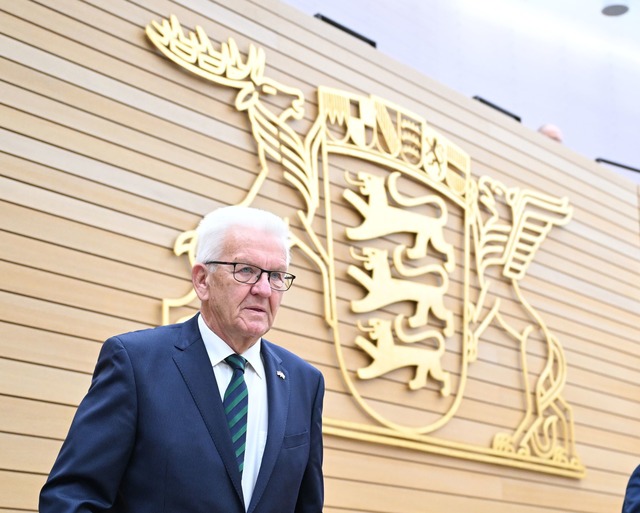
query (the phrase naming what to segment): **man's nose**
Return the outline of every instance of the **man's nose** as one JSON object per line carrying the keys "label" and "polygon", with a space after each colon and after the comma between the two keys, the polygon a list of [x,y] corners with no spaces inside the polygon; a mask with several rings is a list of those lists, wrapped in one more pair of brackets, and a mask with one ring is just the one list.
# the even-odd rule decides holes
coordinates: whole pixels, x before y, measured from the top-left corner
{"label": "man's nose", "polygon": [[253,290],[257,293],[263,295],[271,295],[272,290],[270,285],[269,278],[269,273],[263,270],[258,280],[253,286]]}

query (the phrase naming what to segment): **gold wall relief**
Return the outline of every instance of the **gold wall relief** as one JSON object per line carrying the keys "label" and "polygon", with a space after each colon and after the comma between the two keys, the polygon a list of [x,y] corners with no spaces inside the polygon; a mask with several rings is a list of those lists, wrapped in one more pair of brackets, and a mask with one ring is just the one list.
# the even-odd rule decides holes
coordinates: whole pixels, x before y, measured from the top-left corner
{"label": "gold wall relief", "polygon": [[[244,55],[232,38],[216,47],[201,27],[186,31],[175,16],[147,25],[147,38],[171,61],[215,85],[236,89],[235,108],[246,115],[255,141],[259,171],[241,204],[252,205],[268,175],[289,184],[298,194],[302,204],[287,218],[294,229],[291,242],[314,263],[322,279],[324,299],[319,311],[332,331],[340,373],[355,403],[371,422],[357,422],[329,415],[324,418],[325,433],[578,478],[586,472],[576,453],[571,408],[562,395],[568,369],[560,342],[526,298],[520,286],[539,247],[553,227],[568,223],[573,211],[567,200],[545,193],[505,185],[487,176],[472,178],[470,157],[464,150],[429,126],[424,118],[382,98],[318,86],[315,118],[305,135],[294,129],[308,107],[301,90],[265,77],[266,53],[252,44]],[[517,423],[497,430],[484,446],[446,432],[461,408],[483,345],[491,334],[518,351],[522,410]],[[184,297],[163,300],[162,323],[172,322],[171,309],[193,302],[193,292],[186,291]],[[174,252],[193,258],[196,236],[189,230],[177,239]]]}

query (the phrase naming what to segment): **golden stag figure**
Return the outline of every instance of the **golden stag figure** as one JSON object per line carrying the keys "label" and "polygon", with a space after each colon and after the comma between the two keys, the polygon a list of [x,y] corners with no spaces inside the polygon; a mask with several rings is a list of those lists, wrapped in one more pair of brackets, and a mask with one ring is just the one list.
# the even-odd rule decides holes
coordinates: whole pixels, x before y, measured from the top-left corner
{"label": "golden stag figure", "polygon": [[[286,123],[291,119],[298,120],[304,116],[304,95],[299,89],[285,85],[265,76],[265,53],[251,44],[246,57],[242,56],[234,40],[230,37],[217,51],[201,26],[186,34],[177,18],[172,15],[169,20],[163,19],[161,23],[154,21],[146,27],[147,36],[164,55],[185,69],[214,83],[239,90],[235,99],[236,110],[247,113],[257,146],[260,170],[252,185],[240,205],[249,205],[254,201],[269,172],[269,158],[283,166],[285,179],[299,191],[305,202],[305,210],[298,210],[297,214],[308,233],[312,233],[310,225],[318,205],[318,190],[317,155],[320,142],[317,136],[322,123],[316,122],[304,140]],[[193,257],[197,240],[192,230],[180,235],[174,247],[176,255],[186,253]],[[170,309],[187,305],[196,298],[191,291],[178,299],[163,299],[162,324],[168,324]],[[277,96],[286,99],[286,107],[277,109],[263,99]],[[303,247],[313,259],[316,254],[303,241],[293,236],[290,244]],[[320,241],[312,235],[312,242],[317,250],[321,249]]]}

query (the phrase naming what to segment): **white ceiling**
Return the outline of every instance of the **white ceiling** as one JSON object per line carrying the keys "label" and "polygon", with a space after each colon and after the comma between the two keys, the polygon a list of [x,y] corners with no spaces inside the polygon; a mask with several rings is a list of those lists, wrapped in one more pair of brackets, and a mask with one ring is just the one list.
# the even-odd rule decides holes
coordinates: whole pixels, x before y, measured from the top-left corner
{"label": "white ceiling", "polygon": [[[640,169],[640,0],[620,0],[629,6],[629,11],[620,17],[607,17],[600,10],[611,1],[595,0],[283,0],[309,15],[320,13],[377,42],[378,50],[469,97],[478,95],[521,117],[523,125],[535,130],[544,123],[550,122],[560,126],[567,147],[591,159],[602,158]],[[635,182],[640,183],[640,174],[612,167]]]}

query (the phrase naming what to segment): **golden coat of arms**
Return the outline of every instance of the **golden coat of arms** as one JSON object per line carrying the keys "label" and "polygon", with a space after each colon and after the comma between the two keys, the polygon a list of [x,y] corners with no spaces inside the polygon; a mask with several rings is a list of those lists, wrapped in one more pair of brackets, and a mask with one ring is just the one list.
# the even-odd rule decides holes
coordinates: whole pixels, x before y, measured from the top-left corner
{"label": "golden coat of arms", "polygon": [[[175,16],[147,25],[147,37],[167,57],[186,70],[218,85],[236,89],[235,108],[247,115],[257,149],[260,171],[241,204],[252,204],[269,173],[279,173],[299,194],[302,206],[288,220],[295,229],[290,242],[313,262],[321,276],[324,294],[323,315],[333,334],[337,361],[347,391],[372,422],[364,423],[324,417],[324,433],[574,477],[585,475],[575,448],[572,412],[562,395],[567,369],[562,346],[523,294],[520,285],[538,248],[553,226],[567,224],[573,211],[567,199],[506,185],[489,177],[472,178],[470,157],[452,141],[432,129],[422,117],[377,96],[364,96],[322,86],[317,88],[317,116],[303,137],[292,126],[302,118],[306,104],[302,91],[265,77],[265,53],[252,45],[244,56],[232,38],[216,47],[201,27],[186,32]],[[469,372],[477,361],[483,339],[490,330],[517,349],[523,409],[513,428],[496,430],[488,447],[456,442],[435,436],[456,416],[469,385]],[[193,255],[195,244],[194,231],[182,233],[175,244],[175,253]],[[163,301],[163,322],[169,322],[171,308],[188,304],[196,297],[189,291],[184,297]],[[367,385],[382,378],[390,391],[388,398],[372,395]]]}

